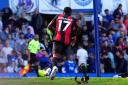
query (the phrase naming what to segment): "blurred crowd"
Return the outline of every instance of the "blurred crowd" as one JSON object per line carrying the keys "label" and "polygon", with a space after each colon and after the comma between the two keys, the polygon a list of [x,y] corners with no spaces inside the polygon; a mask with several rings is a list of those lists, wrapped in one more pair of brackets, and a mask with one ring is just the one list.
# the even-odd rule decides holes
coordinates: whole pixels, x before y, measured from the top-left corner
{"label": "blurred crowd", "polygon": [[[1,73],[6,72],[19,72],[23,67],[27,65],[32,57],[32,53],[36,54],[36,59],[41,63],[38,65],[43,65],[44,69],[46,64],[44,63],[53,62],[51,61],[50,61],[52,53],[52,36],[55,34],[46,28],[49,22],[49,19],[44,16],[45,15],[40,14],[38,9],[37,9],[32,13],[28,13],[24,11],[25,7],[25,4],[21,4],[23,5],[17,9],[19,10],[15,13],[13,13],[10,8],[5,8],[1,10],[0,19],[0,71]],[[128,27],[128,15],[124,15],[122,10],[122,6],[120,3],[119,6],[115,9],[113,13],[109,13],[109,9],[104,10],[105,15],[99,15],[99,30],[100,50],[99,48],[100,54],[100,61],[101,72],[104,73],[121,73],[128,72],[128,33],[127,35]],[[90,73],[95,72],[95,53],[94,55],[95,50],[94,46],[95,44],[94,40],[95,38],[94,34],[93,21],[86,21],[85,18],[85,14],[82,13],[80,14],[75,15],[79,21],[80,28],[80,32],[78,32],[78,36],[76,45],[72,47],[73,46],[69,47],[69,55],[66,56],[66,58],[62,59],[61,58],[59,62],[57,62],[58,69],[59,67],[59,72],[64,73],[78,73],[77,69],[80,64],[83,63],[87,66],[87,71]],[[52,15],[47,15],[50,16]],[[44,57],[46,58],[41,58]]]}

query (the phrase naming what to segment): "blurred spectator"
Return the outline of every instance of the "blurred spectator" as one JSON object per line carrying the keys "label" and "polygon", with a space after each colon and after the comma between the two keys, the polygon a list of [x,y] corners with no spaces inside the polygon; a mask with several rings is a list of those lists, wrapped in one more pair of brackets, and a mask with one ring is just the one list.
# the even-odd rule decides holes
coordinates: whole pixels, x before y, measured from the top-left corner
{"label": "blurred spectator", "polygon": [[16,24],[17,22],[17,27],[19,27],[19,31],[20,30],[25,33],[26,33],[27,28],[28,24],[28,22],[24,17],[23,15],[22,18],[21,16],[18,20],[17,18]]}
{"label": "blurred spectator", "polygon": [[25,38],[29,40],[33,39],[34,38],[34,34],[32,33],[32,29],[29,27],[27,30],[27,34],[25,34]]}
{"label": "blurred spectator", "polygon": [[123,51],[126,47],[124,40],[124,38],[123,37],[119,37],[117,40],[116,44],[115,45],[115,51],[118,50],[122,50]]}
{"label": "blurred spectator", "polygon": [[107,53],[108,53],[109,50],[110,52],[110,47],[107,40],[106,40],[102,42],[101,47],[101,53],[104,53],[102,54]]}
{"label": "blurred spectator", "polygon": [[107,53],[102,53],[101,56],[101,62],[103,66],[104,72],[107,73],[112,73],[113,72],[112,65],[110,58],[109,58]]}
{"label": "blurred spectator", "polygon": [[29,32],[33,35],[35,35],[35,33],[34,28],[30,25],[28,25],[28,27],[31,31]]}
{"label": "blurred spectator", "polygon": [[11,32],[12,38],[12,39],[16,40],[15,41],[19,39],[20,30],[18,26],[16,26],[15,30],[12,34]]}
{"label": "blurred spectator", "polygon": [[12,50],[11,54],[8,55],[8,61],[7,68],[7,72],[13,73],[11,72],[15,73],[13,72],[19,72],[19,71],[23,66],[23,61],[22,56],[20,52],[16,52],[15,50]]}
{"label": "blurred spectator", "polygon": [[9,8],[5,8],[1,11],[3,11],[2,19],[3,25],[4,29],[5,27],[8,23],[9,18],[12,14],[12,10]]}
{"label": "blurred spectator", "polygon": [[17,17],[20,18],[21,18],[22,14],[27,12],[25,12],[26,6],[25,2],[24,4],[23,2],[18,8],[17,6],[17,10],[16,14],[17,12]]}
{"label": "blurred spectator", "polygon": [[123,20],[125,27],[126,25],[127,32],[128,30],[128,15],[126,15],[124,16],[124,20]]}
{"label": "blurred spectator", "polygon": [[6,27],[5,27],[7,34],[11,33],[13,29],[13,27],[11,23],[9,23],[9,25],[8,23]]}
{"label": "blurred spectator", "polygon": [[120,32],[120,37],[124,38],[124,41],[127,37],[127,31],[122,28],[118,31]]}
{"label": "blurred spectator", "polygon": [[31,22],[34,29],[35,33],[39,35],[39,40],[42,40],[42,36],[44,25],[44,20],[40,13],[39,14],[39,9],[36,9],[33,15],[32,16],[32,22]]}
{"label": "blurred spectator", "polygon": [[117,8],[114,10],[113,14],[114,18],[116,18],[121,19],[123,15],[122,4],[119,4]]}
{"label": "blurred spectator", "polygon": [[76,63],[73,58],[73,55],[71,54],[68,55],[68,60],[66,60],[62,68],[62,73],[77,73],[77,67]]}
{"label": "blurred spectator", "polygon": [[100,40],[101,44],[103,41],[108,41],[108,38],[106,33],[105,32],[101,34],[101,42]]}
{"label": "blurred spectator", "polygon": [[108,35],[108,43],[110,47],[110,48],[112,51],[115,44],[111,33],[109,34]]}
{"label": "blurred spectator", "polygon": [[18,70],[18,66],[16,64],[18,60],[17,52],[14,50],[13,50],[10,52],[12,53],[7,56],[8,57],[8,61],[7,72],[17,72]]}
{"label": "blurred spectator", "polygon": [[17,57],[18,61],[17,60],[16,64],[18,67],[18,71],[17,71],[18,73],[20,69],[21,70],[25,65],[24,64],[23,56],[21,52],[17,52],[17,55],[18,59]]}
{"label": "blurred spectator", "polygon": [[122,29],[122,24],[119,22],[121,22],[120,19],[116,18],[114,19],[114,23],[112,23],[112,29],[116,31],[118,31],[121,27]]}
{"label": "blurred spectator", "polygon": [[93,73],[91,72],[95,72],[96,68],[95,67],[95,58],[94,53],[89,53],[88,62],[88,67],[87,65],[88,72]]}
{"label": "blurred spectator", "polygon": [[80,13],[78,17],[79,24],[82,29],[85,25],[86,25],[84,15],[83,13]]}
{"label": "blurred spectator", "polygon": [[113,72],[115,72],[116,66],[114,55],[112,52],[108,52],[108,57],[111,61],[112,68]]}
{"label": "blurred spectator", "polygon": [[87,48],[88,46],[88,36],[87,35],[83,35],[82,38],[82,42],[81,43],[83,44],[83,48]]}
{"label": "blurred spectator", "polygon": [[3,29],[3,23],[0,15],[0,33]]}
{"label": "blurred spectator", "polygon": [[9,44],[14,50],[15,48],[15,40],[13,39],[11,34],[8,34],[7,37],[8,42],[9,40]]}
{"label": "blurred spectator", "polygon": [[26,49],[24,48],[28,47],[26,45],[27,42],[26,42],[24,33],[21,32],[19,35],[19,39],[16,40],[16,50],[22,53],[25,52]]}
{"label": "blurred spectator", "polygon": [[20,28],[20,31],[24,33],[25,35],[27,33],[27,29],[29,25],[30,24],[26,21],[23,21]]}
{"label": "blurred spectator", "polygon": [[88,42],[89,39],[87,38],[89,38],[87,32],[87,27],[85,25],[82,30],[82,36],[81,34],[82,39],[80,43],[82,43],[84,48],[86,47],[87,48],[89,43]]}
{"label": "blurred spectator", "polygon": [[126,34],[127,32],[127,30],[125,25],[121,19],[120,23],[122,27],[120,29],[121,31],[125,31]]}
{"label": "blurred spectator", "polygon": [[7,38],[8,33],[9,35],[9,30],[8,29],[4,29],[4,30],[0,32],[0,37],[2,41],[5,41]]}
{"label": "blurred spectator", "polygon": [[127,64],[127,72],[128,70],[128,47],[125,51],[124,49],[124,59],[126,60]]}
{"label": "blurred spectator", "polygon": [[22,17],[23,19],[28,21],[29,23],[31,20],[31,16],[30,15],[26,13],[22,13],[21,15],[21,19]]}
{"label": "blurred spectator", "polygon": [[123,73],[127,72],[127,62],[124,58],[123,55],[124,55],[122,51],[121,50],[117,50],[115,53],[115,58],[116,62],[115,60],[116,64],[116,72],[119,73]]}
{"label": "blurred spectator", "polygon": [[9,41],[7,39],[4,43],[4,46],[2,50],[4,52],[5,56],[5,60],[7,61],[7,57],[10,53],[11,55],[11,53],[13,49],[13,48],[9,46]]}
{"label": "blurred spectator", "polygon": [[105,24],[106,22],[106,27],[108,28],[110,24],[111,21],[115,19],[114,18],[109,12],[109,9],[106,9],[104,10],[105,14],[103,17]]}
{"label": "blurred spectator", "polygon": [[118,31],[113,31],[113,35],[112,35],[114,43],[116,44],[117,40],[120,36],[120,32]]}
{"label": "blurred spectator", "polygon": [[5,55],[3,51],[2,50],[3,46],[4,45],[0,44],[0,73],[6,72],[6,66],[7,60]]}

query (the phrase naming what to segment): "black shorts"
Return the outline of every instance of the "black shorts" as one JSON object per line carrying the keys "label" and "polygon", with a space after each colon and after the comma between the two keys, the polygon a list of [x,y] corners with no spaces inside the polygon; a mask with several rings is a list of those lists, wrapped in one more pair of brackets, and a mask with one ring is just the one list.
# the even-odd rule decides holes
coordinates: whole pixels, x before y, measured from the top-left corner
{"label": "black shorts", "polygon": [[35,54],[34,53],[30,53],[30,64],[34,64],[38,62],[38,61]]}
{"label": "black shorts", "polygon": [[62,55],[66,55],[68,53],[66,52],[68,47],[70,46],[68,45],[66,45],[62,42],[52,42],[54,43],[53,46],[53,51],[56,51],[54,52]]}

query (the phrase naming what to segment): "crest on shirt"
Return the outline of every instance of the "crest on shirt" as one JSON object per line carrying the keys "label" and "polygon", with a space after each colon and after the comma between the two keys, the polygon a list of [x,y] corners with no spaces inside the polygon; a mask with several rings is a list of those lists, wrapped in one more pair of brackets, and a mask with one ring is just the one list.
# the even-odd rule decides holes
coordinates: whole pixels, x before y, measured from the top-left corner
{"label": "crest on shirt", "polygon": [[74,0],[76,3],[77,4],[81,6],[85,6],[89,5],[92,1],[93,0]]}

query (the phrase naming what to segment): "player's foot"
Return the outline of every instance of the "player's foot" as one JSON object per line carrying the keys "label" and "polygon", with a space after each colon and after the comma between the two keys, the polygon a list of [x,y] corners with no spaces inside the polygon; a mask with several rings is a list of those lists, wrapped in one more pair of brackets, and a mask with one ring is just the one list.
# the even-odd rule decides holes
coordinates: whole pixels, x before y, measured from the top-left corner
{"label": "player's foot", "polygon": [[50,76],[50,80],[53,80],[55,77],[56,73],[58,70],[59,69],[55,66],[54,66],[51,72]]}
{"label": "player's foot", "polygon": [[85,77],[84,75],[83,83],[88,83],[89,80],[89,76],[87,74]]}
{"label": "player's foot", "polygon": [[46,70],[46,74],[49,75],[50,75],[51,69],[52,68],[47,68]]}

